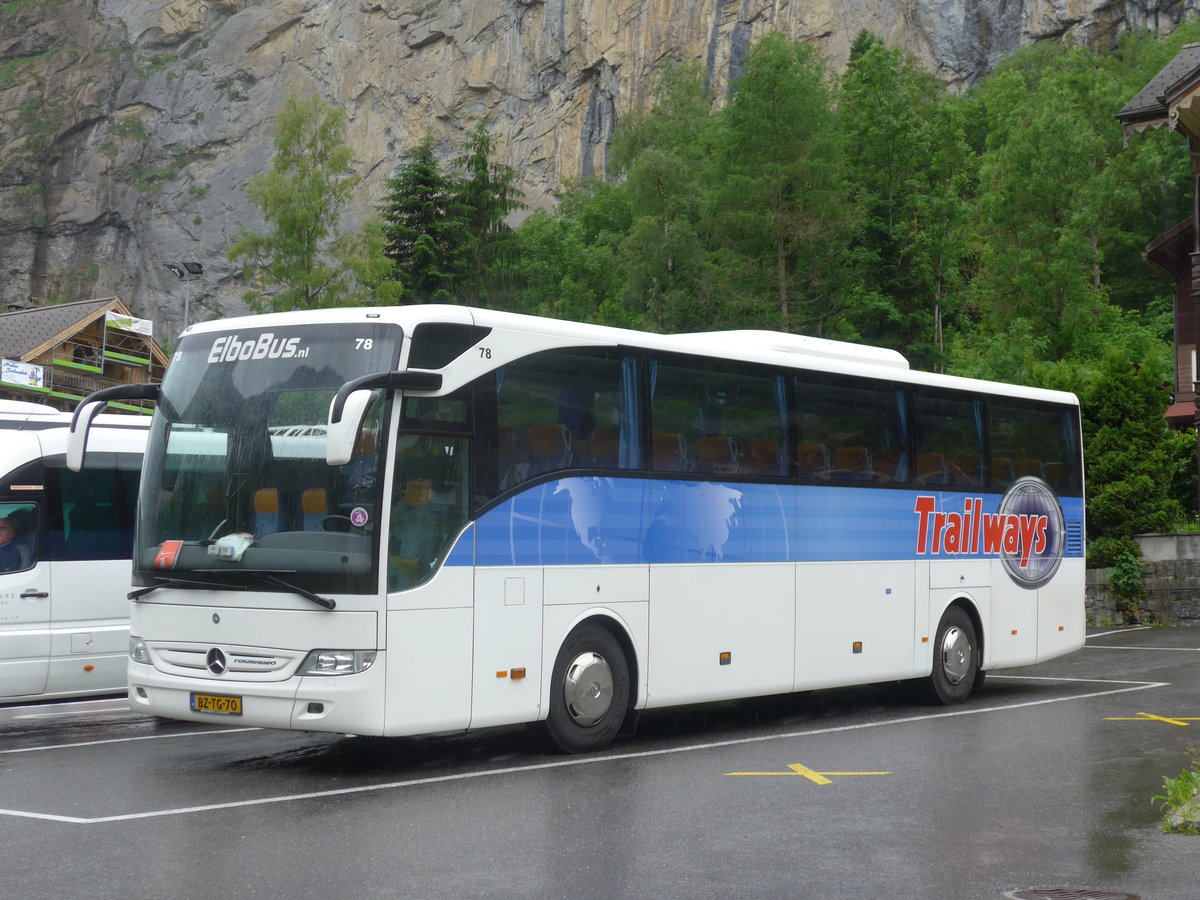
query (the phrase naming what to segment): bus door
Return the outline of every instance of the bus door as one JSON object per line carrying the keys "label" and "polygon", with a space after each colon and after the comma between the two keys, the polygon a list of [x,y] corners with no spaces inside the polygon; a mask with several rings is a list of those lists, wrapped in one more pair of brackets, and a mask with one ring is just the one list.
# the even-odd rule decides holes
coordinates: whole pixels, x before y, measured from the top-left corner
{"label": "bus door", "polygon": [[0,500],[0,699],[42,693],[46,684],[51,641],[51,587],[50,564],[38,559],[39,506],[35,503]]}
{"label": "bus door", "polygon": [[55,592],[52,602],[52,645],[46,692],[53,694],[122,689],[126,681],[129,628],[132,536],[141,458],[133,454],[92,451],[82,472],[71,472],[59,458],[46,459],[47,498],[53,509],[44,528],[48,544],[58,551],[48,554],[53,561]]}

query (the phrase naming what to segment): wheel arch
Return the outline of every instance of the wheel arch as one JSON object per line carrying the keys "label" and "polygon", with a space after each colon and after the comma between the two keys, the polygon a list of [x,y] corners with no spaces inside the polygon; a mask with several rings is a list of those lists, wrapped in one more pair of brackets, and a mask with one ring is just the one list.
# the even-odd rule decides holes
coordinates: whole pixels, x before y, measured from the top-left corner
{"label": "wheel arch", "polygon": [[[638,708],[642,692],[641,675],[642,662],[638,655],[631,628],[628,623],[609,609],[599,608],[585,611],[575,618],[553,645],[546,648],[546,655],[549,660],[554,660],[562,646],[574,632],[587,625],[592,624],[609,631],[620,646],[625,656],[629,672],[630,687],[627,714],[631,713]],[[550,689],[552,664],[545,669],[545,691]],[[543,704],[543,713],[547,708]]]}
{"label": "wheel arch", "polygon": [[975,598],[968,594],[962,593],[954,597],[942,608],[937,617],[932,623],[934,633],[936,633],[939,624],[949,609],[955,607],[962,609],[970,619],[974,628],[978,645],[977,652],[980,663],[980,669],[983,670],[983,661],[986,660],[987,636],[979,606]]}

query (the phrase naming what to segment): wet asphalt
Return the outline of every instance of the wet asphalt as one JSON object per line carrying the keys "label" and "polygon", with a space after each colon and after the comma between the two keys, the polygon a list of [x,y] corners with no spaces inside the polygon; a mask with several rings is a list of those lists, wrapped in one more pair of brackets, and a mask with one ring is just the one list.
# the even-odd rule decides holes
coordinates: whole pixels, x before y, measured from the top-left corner
{"label": "wet asphalt", "polygon": [[123,698],[0,708],[0,896],[25,898],[438,897],[590,897],[999,898],[1016,891],[1075,891],[1059,897],[1122,896],[1184,900],[1200,899],[1200,837],[1163,834],[1158,827],[1163,776],[1177,776],[1200,745],[1200,629],[1092,629],[1085,650],[1036,667],[991,675],[966,705],[947,709],[917,705],[900,685],[876,686],[709,705],[644,715],[638,732],[599,754],[570,757],[551,754],[523,727],[418,739],[376,739],[247,729],[226,718],[206,727],[133,714]]}

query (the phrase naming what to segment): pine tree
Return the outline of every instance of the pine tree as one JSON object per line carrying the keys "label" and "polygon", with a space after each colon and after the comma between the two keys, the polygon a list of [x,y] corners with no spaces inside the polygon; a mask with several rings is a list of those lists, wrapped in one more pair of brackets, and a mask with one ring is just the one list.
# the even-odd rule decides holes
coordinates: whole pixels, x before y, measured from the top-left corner
{"label": "pine tree", "polygon": [[400,166],[388,181],[385,197],[380,209],[386,240],[385,253],[395,264],[395,276],[403,285],[402,302],[454,302],[457,289],[468,279],[473,256],[469,212],[464,206],[455,179],[443,172],[437,157],[432,134],[426,134],[407,161]]}
{"label": "pine tree", "polygon": [[462,152],[453,165],[464,175],[454,183],[454,190],[465,217],[471,252],[470,268],[462,284],[463,298],[471,302],[480,303],[501,278],[501,272],[512,256],[513,246],[512,231],[505,220],[510,213],[523,207],[516,184],[516,172],[511,167],[492,161],[495,147],[493,138],[488,134],[486,121],[481,120],[468,138]]}

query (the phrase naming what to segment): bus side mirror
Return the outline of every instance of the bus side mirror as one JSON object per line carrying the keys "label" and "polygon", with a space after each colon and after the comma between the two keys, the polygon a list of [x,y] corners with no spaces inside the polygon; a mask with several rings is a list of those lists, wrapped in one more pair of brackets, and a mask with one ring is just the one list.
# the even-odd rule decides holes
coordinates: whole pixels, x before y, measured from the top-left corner
{"label": "bus side mirror", "polygon": [[88,433],[93,420],[106,406],[105,401],[89,401],[85,400],[77,407],[73,416],[69,431],[66,452],[66,465],[72,471],[77,472],[81,471],[84,465]]}
{"label": "bus side mirror", "polygon": [[331,401],[328,420],[326,452],[327,463],[332,466],[344,465],[350,461],[366,411],[374,395],[374,390],[397,390],[436,391],[442,386],[442,375],[436,372],[418,371],[384,371],[361,376],[342,385]]}
{"label": "bus side mirror", "polygon": [[363,389],[353,391],[346,396],[340,410],[340,419],[333,421],[334,406],[331,401],[330,418],[327,426],[326,449],[326,462],[331,466],[341,466],[350,462],[367,410],[375,396],[374,390]]}
{"label": "bus side mirror", "polygon": [[87,436],[93,420],[106,406],[108,402],[115,400],[147,400],[158,401],[161,387],[157,384],[127,384],[104,389],[92,393],[82,400],[73,413],[68,436],[66,462],[69,469],[77,472],[82,470],[85,460]]}

